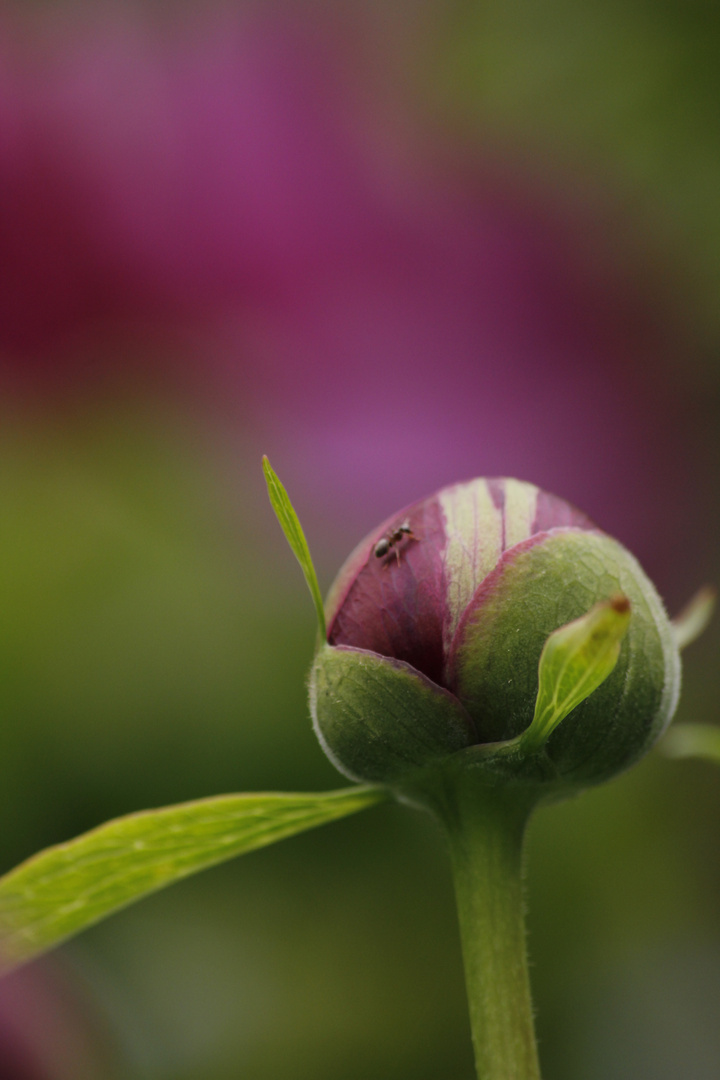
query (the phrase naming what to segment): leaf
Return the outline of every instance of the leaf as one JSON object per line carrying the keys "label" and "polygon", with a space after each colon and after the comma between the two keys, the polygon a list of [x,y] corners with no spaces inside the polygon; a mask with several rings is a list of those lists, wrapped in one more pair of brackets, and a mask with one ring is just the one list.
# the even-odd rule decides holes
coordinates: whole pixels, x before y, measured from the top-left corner
{"label": "leaf", "polygon": [[660,743],[658,749],[667,757],[676,759],[691,758],[696,758],[720,764],[720,728],[714,725],[685,723],[671,728]]}
{"label": "leaf", "polygon": [[526,731],[520,736],[519,743],[525,749],[538,749],[569,713],[603,683],[615,667],[619,656],[621,642],[628,629],[630,617],[630,602],[624,595],[620,594],[597,604],[584,616],[558,629],[549,636],[541,653],[538,672],[539,686],[533,721]]}
{"label": "leaf", "polygon": [[266,454],[262,461],[269,497],[273,508],[287,540],[301,567],[315,606],[317,617],[320,640],[325,642],[327,635],[324,605],[310,551],[297,515],[279,478],[272,468]]}
{"label": "leaf", "polygon": [[711,585],[706,585],[699,590],[671,622],[672,627],[677,647],[681,651],[694,641],[703,633],[710,621],[714,611],[717,597],[716,591]]}
{"label": "leaf", "polygon": [[44,850],[0,878],[0,967],[3,971],[29,960],[134,901],[202,869],[368,807],[387,796],[380,788],[355,787],[321,794],[237,794],[214,797],[132,814],[106,823],[70,841]]}

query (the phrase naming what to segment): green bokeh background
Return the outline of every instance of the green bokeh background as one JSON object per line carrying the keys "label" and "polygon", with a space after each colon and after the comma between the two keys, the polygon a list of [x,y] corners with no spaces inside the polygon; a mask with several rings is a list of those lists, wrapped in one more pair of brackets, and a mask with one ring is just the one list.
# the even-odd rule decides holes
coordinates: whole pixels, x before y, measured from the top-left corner
{"label": "green bokeh background", "polygon": [[[0,460],[3,515],[1,542],[3,748],[0,778],[5,807],[0,834],[4,866],[115,815],[143,807],[233,790],[330,788],[340,780],[314,743],[303,689],[314,636],[312,605],[266,502],[259,466],[228,499],[227,476],[186,415],[118,404],[63,423],[33,420],[6,424]],[[82,1064],[88,1076],[222,1080],[233,1077],[470,1079],[472,1068],[451,883],[441,840],[429,819],[389,804],[203,874],[129,909],[61,949],[58,959],[71,992],[105,1031],[101,1065]],[[542,1053],[547,1077],[713,1077],[720,1059],[720,952],[719,889],[720,776],[708,765],[670,763],[656,756],[602,789],[539,813],[529,836],[530,942]],[[714,719],[717,630],[689,652],[681,719]]]}

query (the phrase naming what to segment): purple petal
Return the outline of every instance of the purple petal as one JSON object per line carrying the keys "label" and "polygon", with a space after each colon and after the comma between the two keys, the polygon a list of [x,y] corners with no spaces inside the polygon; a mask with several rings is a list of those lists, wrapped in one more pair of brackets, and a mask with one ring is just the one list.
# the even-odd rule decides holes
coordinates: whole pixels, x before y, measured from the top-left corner
{"label": "purple petal", "polygon": [[[389,519],[357,548],[343,568],[329,600],[329,643],[364,649],[408,663],[436,683],[440,683],[443,670],[443,628],[445,608],[445,590],[443,556],[445,541],[442,518],[436,497],[418,503]],[[375,555],[376,544],[393,529],[406,522],[411,526],[412,534],[404,534],[381,558]]]}

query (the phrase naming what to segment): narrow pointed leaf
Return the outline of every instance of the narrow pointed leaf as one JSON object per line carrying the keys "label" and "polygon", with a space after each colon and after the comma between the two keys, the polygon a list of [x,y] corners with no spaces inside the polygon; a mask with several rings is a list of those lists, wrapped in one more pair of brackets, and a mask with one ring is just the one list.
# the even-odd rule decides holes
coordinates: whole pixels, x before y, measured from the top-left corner
{"label": "narrow pointed leaf", "polygon": [[0,970],[5,970],[27,961],[132,902],[197,871],[370,806],[386,796],[380,788],[356,787],[319,794],[238,794],[214,797],[133,814],[111,821],[68,842],[42,851],[0,878]]}
{"label": "narrow pointed leaf", "polygon": [[672,627],[678,649],[683,650],[703,633],[712,618],[717,598],[716,590],[712,586],[706,585],[698,591],[671,622]]}
{"label": "narrow pointed leaf", "polygon": [[318,623],[318,629],[321,641],[326,639],[326,621],[322,596],[307,542],[297,515],[291,503],[285,488],[271,466],[266,455],[262,462],[270,501],[287,540],[301,567],[315,606]]}
{"label": "narrow pointed leaf", "polygon": [[616,665],[622,640],[628,629],[630,617],[630,601],[623,595],[619,594],[609,600],[598,603],[584,616],[560,628],[549,636],[542,651],[538,668],[539,686],[533,721],[530,726],[520,737],[520,743],[527,749],[538,749],[567,715],[605,681]]}
{"label": "narrow pointed leaf", "polygon": [[720,764],[720,727],[714,725],[685,723],[671,728],[659,744],[659,748],[665,756],[676,759],[689,758],[696,758]]}

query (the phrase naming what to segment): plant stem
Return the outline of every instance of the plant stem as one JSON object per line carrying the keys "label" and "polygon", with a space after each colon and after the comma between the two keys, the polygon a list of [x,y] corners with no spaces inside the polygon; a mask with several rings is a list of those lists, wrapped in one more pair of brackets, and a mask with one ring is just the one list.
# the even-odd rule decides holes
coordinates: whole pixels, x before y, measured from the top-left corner
{"label": "plant stem", "polygon": [[524,918],[522,854],[524,832],[535,800],[518,788],[497,788],[480,786],[471,774],[456,775],[433,805],[449,838],[456,894],[478,1080],[540,1080],[529,979]]}

